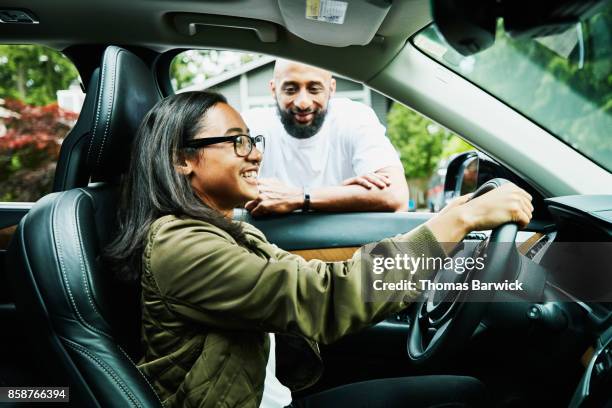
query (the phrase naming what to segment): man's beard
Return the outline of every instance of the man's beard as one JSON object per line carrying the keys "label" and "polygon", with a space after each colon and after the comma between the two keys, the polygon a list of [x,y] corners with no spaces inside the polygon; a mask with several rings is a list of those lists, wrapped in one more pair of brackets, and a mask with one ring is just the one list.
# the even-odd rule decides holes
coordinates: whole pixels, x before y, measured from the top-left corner
{"label": "man's beard", "polygon": [[[318,133],[324,122],[327,113],[327,109],[313,110],[283,110],[277,102],[277,108],[280,119],[287,133],[292,136],[299,139],[306,139],[311,137]],[[295,119],[293,114],[294,112],[305,113],[312,113],[313,118],[309,124],[299,124]]]}

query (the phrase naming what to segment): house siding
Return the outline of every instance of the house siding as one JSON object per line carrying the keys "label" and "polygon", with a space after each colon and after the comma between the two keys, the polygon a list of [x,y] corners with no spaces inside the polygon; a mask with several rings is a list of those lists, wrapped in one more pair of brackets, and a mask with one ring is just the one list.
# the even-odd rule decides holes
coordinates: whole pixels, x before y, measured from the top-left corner
{"label": "house siding", "polygon": [[250,97],[253,96],[259,97],[264,96],[270,96],[269,86],[269,82],[272,77],[273,73],[273,64],[268,65],[264,66],[248,72],[248,92]]}
{"label": "house siding", "polygon": [[239,111],[241,111],[246,108],[242,106],[241,102],[240,91],[240,77],[238,76],[215,86],[209,89],[211,91],[220,93],[224,95],[228,101],[230,105]]}
{"label": "house siding", "polygon": [[[269,92],[269,82],[273,74],[273,62],[267,64],[249,71],[241,75],[246,75],[247,101],[241,101],[240,75],[234,77],[216,85],[209,89],[224,94],[229,103],[240,111],[245,110],[254,105],[261,106],[275,103]],[[336,85],[337,96],[348,96],[363,102],[367,102],[365,96],[364,87],[362,84],[343,78],[336,78],[337,87]],[[379,120],[386,126],[386,119],[387,109],[390,104],[388,98],[374,91],[370,91],[370,105],[375,112]]]}
{"label": "house siding", "polygon": [[371,106],[381,123],[386,126],[387,124],[386,113],[387,115],[388,98],[381,94],[372,90],[371,93]]}

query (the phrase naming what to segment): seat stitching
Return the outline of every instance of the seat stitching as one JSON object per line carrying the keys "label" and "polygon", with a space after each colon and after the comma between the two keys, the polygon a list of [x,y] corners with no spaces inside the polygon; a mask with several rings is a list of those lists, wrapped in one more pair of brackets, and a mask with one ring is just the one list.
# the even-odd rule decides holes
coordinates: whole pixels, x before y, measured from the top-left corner
{"label": "seat stitching", "polygon": [[[90,325],[83,317],[80,313],[77,306],[72,293],[69,282],[66,272],[66,268],[63,257],[63,251],[62,247],[61,240],[55,239],[60,265],[61,272],[64,278],[64,285],[68,293],[73,308],[77,315],[79,319],[84,325],[97,333],[105,335],[102,331]],[[57,226],[57,218],[54,210],[53,219],[53,227],[54,231],[58,229]],[[66,192],[63,192],[60,197],[61,198],[66,195]],[[55,205],[54,204],[54,209],[57,205],[57,202],[62,200],[58,200]]]}
{"label": "seat stitching", "polygon": [[153,392],[156,397],[162,406],[164,406],[164,404],[161,400],[159,396],[152,385],[147,378],[140,370],[125,351],[123,349],[120,345],[116,345],[119,349],[130,362],[137,370]]}
{"label": "seat stitching", "polygon": [[90,352],[85,348],[81,346],[64,339],[66,345],[85,356],[99,365],[114,381],[124,392],[132,402],[134,406],[138,407],[142,407],[137,398],[131,393],[127,387],[110,367],[106,365],[98,358],[94,354]]}
{"label": "seat stitching", "polygon": [[101,76],[99,84],[100,91],[98,95],[98,102],[96,110],[96,115],[92,132],[92,136],[88,151],[88,157],[91,157],[91,153],[92,147],[95,141],[96,130],[98,126],[102,101],[102,97],[103,89],[101,89],[102,85],[104,82],[105,75],[108,64],[105,64],[103,60],[103,67]]}
{"label": "seat stitching", "polygon": [[[99,316],[103,318],[103,317],[95,305],[89,289],[88,280],[86,274],[86,269],[90,269],[82,255],[83,251],[83,244],[79,224],[76,223],[76,218],[78,218],[78,211],[75,211],[75,218],[72,218],[72,226],[76,233],[78,240],[80,251],[77,251],[79,258],[79,263],[83,278],[83,285],[88,298],[89,302],[94,310]],[[75,201],[75,208],[76,206],[76,201],[80,201],[83,197],[78,196]]]}
{"label": "seat stitching", "polygon": [[[86,261],[82,256],[82,252],[78,251],[80,262],[81,269],[83,277],[83,285],[87,294],[90,303],[92,307],[99,316],[102,317],[101,313],[99,311],[95,305],[91,296],[89,289],[88,281],[86,275],[86,269],[85,267],[89,268]],[[131,359],[123,349],[118,345],[117,346],[118,348],[136,369],[144,379],[157,398],[161,405],[163,406],[163,403],[148,380],[136,366]],[[78,218],[78,213],[76,210],[75,213],[76,217],[72,219],[72,224],[73,228],[77,231],[77,235],[79,246],[82,251],[83,248],[83,244],[81,232],[79,228],[79,224],[76,223],[75,218]],[[75,201],[79,201],[83,198],[80,195]],[[83,191],[82,189],[79,190]]]}
{"label": "seat stitching", "polygon": [[[106,123],[103,137],[96,164],[99,165],[108,131],[112,116],[112,106],[115,93],[115,86],[116,72],[118,64],[116,60],[115,62],[114,69],[115,71],[111,77],[111,94],[109,100],[107,109],[109,110],[109,115],[108,119]],[[115,57],[118,61],[118,57],[122,50],[120,50]]]}

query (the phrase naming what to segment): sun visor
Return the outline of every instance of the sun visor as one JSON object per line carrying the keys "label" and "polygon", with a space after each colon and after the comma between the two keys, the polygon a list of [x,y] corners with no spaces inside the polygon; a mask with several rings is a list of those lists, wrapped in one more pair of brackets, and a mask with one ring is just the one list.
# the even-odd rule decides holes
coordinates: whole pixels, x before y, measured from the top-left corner
{"label": "sun visor", "polygon": [[335,47],[344,47],[352,45],[365,45],[371,42],[391,7],[391,0],[278,0],[279,7],[287,30],[305,40],[317,44]]}

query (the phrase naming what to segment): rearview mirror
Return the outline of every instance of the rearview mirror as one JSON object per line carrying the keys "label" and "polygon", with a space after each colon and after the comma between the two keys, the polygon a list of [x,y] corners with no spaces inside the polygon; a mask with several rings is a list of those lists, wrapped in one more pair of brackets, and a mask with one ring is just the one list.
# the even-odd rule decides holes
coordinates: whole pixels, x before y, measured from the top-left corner
{"label": "rearview mirror", "polygon": [[598,12],[605,3],[605,0],[542,0],[538,1],[516,0],[432,0],[432,16],[434,22],[445,39],[456,51],[465,56],[477,53],[489,47],[494,43],[497,23],[498,18],[503,18],[505,31],[513,38],[540,37],[558,34],[580,21],[588,18]]}

